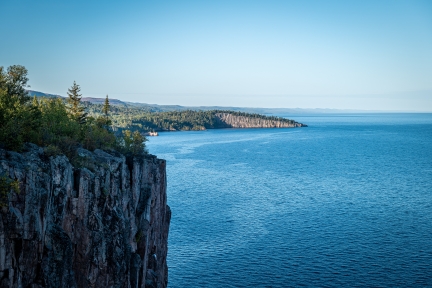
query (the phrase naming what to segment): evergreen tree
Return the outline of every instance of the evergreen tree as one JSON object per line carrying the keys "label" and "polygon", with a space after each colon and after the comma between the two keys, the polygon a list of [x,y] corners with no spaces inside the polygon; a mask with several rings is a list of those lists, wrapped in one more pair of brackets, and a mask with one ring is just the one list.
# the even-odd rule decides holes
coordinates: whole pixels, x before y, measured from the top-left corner
{"label": "evergreen tree", "polygon": [[25,89],[25,87],[29,87],[27,84],[28,80],[27,75],[28,71],[24,66],[18,65],[12,65],[7,68],[6,80],[6,84],[7,92],[9,97],[13,97],[19,102],[20,106],[30,100],[28,93]]}
{"label": "evergreen tree", "polygon": [[12,115],[18,107],[26,103],[30,98],[26,90],[28,78],[27,77],[27,70],[24,66],[18,65],[13,65],[8,67],[6,72],[0,65],[0,109],[4,109],[6,111],[2,111],[3,116],[7,115],[4,113],[10,112]]}
{"label": "evergreen tree", "polygon": [[105,117],[108,118],[108,114],[110,110],[110,106],[108,96],[107,94],[106,97],[103,108],[102,109],[103,114],[105,114]]}
{"label": "evergreen tree", "polygon": [[146,153],[147,152],[145,149],[145,143],[147,140],[139,131],[135,131],[132,135],[132,139],[131,151],[133,155],[142,155]]}
{"label": "evergreen tree", "polygon": [[106,130],[111,131],[110,126],[112,125],[112,121],[111,120],[109,117],[110,106],[108,96],[107,94],[103,107],[102,105],[102,113],[103,115],[97,118],[96,121],[101,128],[105,128]]}
{"label": "evergreen tree", "polygon": [[80,94],[79,93],[81,89],[79,85],[77,85],[75,81],[74,82],[71,88],[69,88],[67,93],[69,98],[67,100],[70,106],[69,109],[69,113],[75,121],[76,121],[80,124],[84,124],[86,121],[87,113],[84,112],[84,107],[82,107],[81,102],[82,95]]}
{"label": "evergreen tree", "polygon": [[11,65],[5,72],[2,66],[0,69],[0,147],[3,147],[7,149],[20,150],[24,142],[29,140],[30,134],[34,133],[38,115],[35,114],[36,111],[29,105],[26,104],[30,98],[26,90],[28,78],[27,77],[27,70],[24,66],[18,65]]}
{"label": "evergreen tree", "polygon": [[[0,65],[0,148],[17,151],[21,150],[25,142],[33,143],[44,147],[45,155],[52,156],[64,154],[72,161],[78,157],[76,151],[79,146],[92,150],[97,149],[123,149],[118,145],[114,133],[106,127],[110,124],[110,120],[103,117],[96,119],[90,117],[86,118],[86,114],[81,103],[80,87],[75,83],[68,91],[68,106],[60,99],[40,99],[33,97],[32,101],[25,89],[27,82],[27,71],[24,66],[15,65],[5,69]],[[128,145],[138,151],[140,146],[132,141],[140,142],[139,137],[131,138],[131,143]]]}

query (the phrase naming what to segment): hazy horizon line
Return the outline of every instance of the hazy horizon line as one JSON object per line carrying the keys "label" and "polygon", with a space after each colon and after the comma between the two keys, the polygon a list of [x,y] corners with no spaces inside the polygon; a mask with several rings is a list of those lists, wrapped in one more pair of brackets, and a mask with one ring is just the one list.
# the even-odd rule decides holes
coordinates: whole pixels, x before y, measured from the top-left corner
{"label": "hazy horizon line", "polygon": [[[145,104],[151,106],[169,106],[192,107],[196,108],[205,107],[218,107],[235,108],[258,109],[270,109],[303,110],[330,110],[347,112],[356,113],[432,113],[432,111],[424,110],[393,110],[371,109],[345,108],[332,108],[324,107],[326,108],[318,107],[311,108],[293,107],[267,107],[249,106],[227,105],[196,105],[174,104],[161,104],[151,103],[136,101],[132,101],[124,100],[116,98],[108,98],[111,100],[115,100],[120,101],[126,103],[130,103]],[[66,96],[38,91],[36,90],[27,89],[27,91],[31,91],[41,93],[48,95],[60,96],[61,97],[66,98]],[[106,97],[82,96],[82,98],[103,99]],[[111,93],[111,95],[124,94],[129,94],[127,93]],[[103,95],[108,95],[110,94],[97,93]],[[139,94],[138,92],[133,94]],[[93,95],[96,93],[92,93]]]}

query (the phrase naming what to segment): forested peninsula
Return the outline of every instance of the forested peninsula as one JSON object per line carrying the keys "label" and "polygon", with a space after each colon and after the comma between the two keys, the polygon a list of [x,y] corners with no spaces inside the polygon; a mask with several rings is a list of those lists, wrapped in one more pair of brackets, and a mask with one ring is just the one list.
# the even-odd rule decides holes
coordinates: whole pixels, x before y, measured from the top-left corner
{"label": "forested peninsula", "polygon": [[[198,108],[196,110],[176,105],[168,106],[124,102],[116,99],[109,99],[110,107],[110,111],[109,115],[113,131],[118,135],[122,135],[122,131],[129,130],[133,132],[137,131],[143,134],[150,132],[177,131],[194,131],[212,129],[237,128],[284,128],[307,127],[307,125],[286,118],[273,116],[267,116],[262,114],[218,109],[210,109],[202,110]],[[107,100],[102,98],[88,98],[82,97],[82,104],[90,117],[97,119],[104,116],[103,110]],[[42,93],[35,91],[29,91],[29,95],[41,98],[63,98],[60,96]]]}
{"label": "forested peninsula", "polygon": [[72,160],[76,157],[76,150],[78,146],[92,151],[96,149],[115,150],[127,155],[138,155],[146,152],[144,143],[147,139],[142,136],[149,132],[197,130],[228,128],[282,128],[305,127],[302,123],[280,117],[268,116],[252,113],[224,110],[183,110],[177,111],[174,105],[171,111],[161,111],[160,108],[138,103],[129,103],[114,99],[110,101],[107,94],[106,99],[90,98],[88,102],[80,93],[81,87],[75,82],[67,91],[67,97],[26,90],[28,80],[27,75],[27,70],[24,66],[16,65],[7,68],[0,67],[0,148],[20,151],[24,143],[29,142],[45,148],[46,152],[53,155],[64,154]]}
{"label": "forested peninsula", "polygon": [[[99,98],[83,97],[81,102],[88,116],[94,119],[100,119],[107,116],[105,108],[109,105],[109,116],[111,128],[117,136],[121,136],[124,130],[128,130],[134,132],[136,131],[145,135],[150,132],[204,130],[211,129],[236,128],[284,128],[307,127],[307,125],[288,119],[282,117],[268,116],[262,114],[228,109],[223,109],[223,107],[187,107],[175,105],[162,105],[126,102],[116,99],[108,99],[108,94],[105,98]],[[64,99],[64,97],[58,95],[48,94],[32,90],[28,90],[28,96],[47,99]],[[236,108],[244,110],[248,108]]]}
{"label": "forested peninsula", "polygon": [[[148,132],[177,131],[202,130],[228,128],[283,128],[306,127],[307,125],[291,120],[282,117],[268,116],[258,114],[223,110],[193,111],[195,110],[176,111],[156,112],[146,111],[146,108],[140,108],[130,107],[126,108],[112,105],[111,110],[111,118],[114,129],[127,129],[133,131],[138,131],[143,133]],[[99,104],[91,104],[86,104],[90,115],[98,118],[103,105]]]}

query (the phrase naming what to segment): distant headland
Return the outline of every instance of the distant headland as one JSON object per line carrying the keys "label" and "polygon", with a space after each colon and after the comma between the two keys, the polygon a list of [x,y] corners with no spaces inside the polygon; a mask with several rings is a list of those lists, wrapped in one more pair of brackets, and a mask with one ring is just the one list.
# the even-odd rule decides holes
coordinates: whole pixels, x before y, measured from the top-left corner
{"label": "distant headland", "polygon": [[[113,130],[119,134],[124,130],[138,131],[147,136],[157,136],[157,132],[170,131],[182,131],[233,128],[286,128],[307,127],[307,125],[283,117],[269,116],[254,112],[253,108],[248,109],[246,108],[224,107],[190,107],[175,105],[161,105],[125,102],[117,99],[108,99],[111,106],[110,116]],[[105,98],[89,98],[83,97],[81,100],[89,116],[97,117],[102,115],[102,108],[104,104]],[[31,90],[27,90],[30,96],[54,98],[65,98],[59,95],[48,94]]]}

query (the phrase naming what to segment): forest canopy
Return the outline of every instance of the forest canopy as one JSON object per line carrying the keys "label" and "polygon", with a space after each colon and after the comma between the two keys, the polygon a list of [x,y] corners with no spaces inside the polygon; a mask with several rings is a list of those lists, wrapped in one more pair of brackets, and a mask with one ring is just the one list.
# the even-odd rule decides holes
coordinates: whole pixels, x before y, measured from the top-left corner
{"label": "forest canopy", "polygon": [[139,133],[124,131],[122,137],[116,137],[111,128],[111,121],[109,117],[109,105],[105,107],[104,116],[89,117],[81,101],[80,86],[74,82],[68,93],[69,97],[66,101],[59,98],[30,98],[26,89],[28,80],[27,76],[28,72],[24,66],[14,65],[5,69],[0,66],[0,148],[17,151],[23,150],[24,143],[29,142],[44,147],[45,152],[51,155],[64,154],[72,160],[76,155],[77,148],[82,147],[89,150],[99,149],[119,151],[127,155],[136,155],[146,153],[144,142],[147,140]]}
{"label": "forest canopy", "polygon": [[24,66],[14,65],[5,69],[0,66],[0,148],[18,151],[22,150],[25,142],[29,142],[44,147],[46,153],[51,155],[64,154],[70,158],[76,157],[77,148],[82,147],[89,150],[99,149],[119,151],[127,155],[134,155],[147,153],[144,143],[147,139],[143,135],[148,132],[161,131],[197,130],[225,128],[234,127],[220,119],[221,114],[228,114],[246,122],[258,120],[257,119],[282,123],[287,127],[294,127],[300,123],[284,118],[250,113],[220,110],[194,111],[196,110],[154,112],[148,107],[138,107],[111,105],[107,94],[103,104],[93,104],[89,102],[82,101],[81,88],[75,81],[67,91],[68,98],[58,97],[31,97],[26,89],[28,80],[27,75],[27,70]]}
{"label": "forest canopy", "polygon": [[[240,112],[225,110],[214,110],[198,111],[192,110],[176,111],[154,112],[149,111],[148,108],[114,106],[114,104],[111,108],[112,112],[111,117],[113,128],[119,131],[126,129],[134,131],[139,131],[142,133],[158,131],[178,131],[201,130],[211,129],[230,128],[231,126],[221,121],[217,114],[223,113],[230,114],[234,116],[240,116],[251,119],[258,119],[276,121],[293,125],[296,123],[295,121],[280,117],[260,115],[262,114]],[[96,104],[86,103],[89,114],[95,117],[102,116],[101,111],[102,104]]]}

